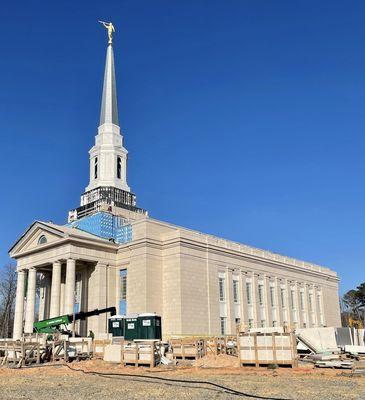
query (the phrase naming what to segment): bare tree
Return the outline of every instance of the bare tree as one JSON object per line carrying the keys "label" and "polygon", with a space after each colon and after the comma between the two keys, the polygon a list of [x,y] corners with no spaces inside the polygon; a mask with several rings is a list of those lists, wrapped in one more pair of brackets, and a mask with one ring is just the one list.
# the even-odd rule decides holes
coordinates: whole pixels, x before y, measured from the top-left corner
{"label": "bare tree", "polygon": [[11,264],[8,264],[0,270],[0,337],[4,338],[8,338],[12,336],[13,323],[14,319],[14,313],[16,290],[17,281],[16,270],[15,266]]}

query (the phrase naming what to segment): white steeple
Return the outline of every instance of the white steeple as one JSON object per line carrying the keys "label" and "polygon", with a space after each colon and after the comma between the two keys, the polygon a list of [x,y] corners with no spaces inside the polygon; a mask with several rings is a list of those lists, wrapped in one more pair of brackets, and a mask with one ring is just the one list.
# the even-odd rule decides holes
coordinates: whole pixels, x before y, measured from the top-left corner
{"label": "white steeple", "polygon": [[100,117],[100,124],[98,128],[98,133],[95,139],[95,144],[89,152],[90,164],[90,179],[89,184],[86,188],[86,192],[101,187],[112,187],[130,192],[130,189],[127,183],[126,177],[127,161],[127,151],[123,146],[123,138],[120,132],[118,117],[117,99],[113,48],[110,42],[107,49],[102,98]]}

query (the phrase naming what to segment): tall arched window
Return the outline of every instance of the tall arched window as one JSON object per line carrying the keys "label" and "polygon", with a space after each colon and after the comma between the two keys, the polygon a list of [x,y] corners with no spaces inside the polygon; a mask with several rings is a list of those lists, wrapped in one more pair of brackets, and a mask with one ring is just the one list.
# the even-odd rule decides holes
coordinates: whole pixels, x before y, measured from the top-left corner
{"label": "tall arched window", "polygon": [[94,162],[94,179],[97,179],[98,175],[98,157],[95,157]]}
{"label": "tall arched window", "polygon": [[121,158],[119,157],[117,157],[117,178],[120,179],[121,179]]}

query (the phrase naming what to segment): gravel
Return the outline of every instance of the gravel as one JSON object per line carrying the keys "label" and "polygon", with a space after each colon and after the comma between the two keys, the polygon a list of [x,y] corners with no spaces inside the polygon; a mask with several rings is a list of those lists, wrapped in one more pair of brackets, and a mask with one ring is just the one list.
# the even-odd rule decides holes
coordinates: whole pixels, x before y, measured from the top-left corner
{"label": "gravel", "polygon": [[[126,399],[172,399],[176,400],[191,399],[238,399],[236,395],[225,393],[220,389],[201,384],[194,387],[190,384],[146,379],[151,376],[171,379],[198,380],[208,381],[223,385],[244,393],[267,398],[308,400],[312,399],[337,400],[357,399],[365,400],[365,376],[353,377],[338,370],[300,370],[284,369],[269,371],[263,368],[259,370],[252,368],[223,368],[219,369],[187,368],[172,370],[159,369],[153,371],[141,368],[122,368],[118,366],[109,366],[103,363],[95,364],[72,363],[71,368],[81,368],[85,370],[112,373],[143,374],[143,378],[113,376],[105,377],[72,371],[66,367],[48,367],[14,370],[0,368],[0,400],[24,399],[33,400],[57,398],[70,400],[93,399],[101,400]],[[239,396],[246,399],[254,398],[249,396]]]}

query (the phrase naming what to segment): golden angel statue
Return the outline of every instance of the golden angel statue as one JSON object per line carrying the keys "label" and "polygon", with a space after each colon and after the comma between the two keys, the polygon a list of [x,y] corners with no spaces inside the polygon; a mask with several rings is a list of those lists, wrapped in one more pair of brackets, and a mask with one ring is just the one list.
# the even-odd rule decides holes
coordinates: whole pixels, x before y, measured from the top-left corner
{"label": "golden angel statue", "polygon": [[112,23],[112,22],[97,21],[100,23],[107,29],[108,35],[109,40],[108,41],[109,44],[112,44],[112,36],[115,31],[115,29]]}

